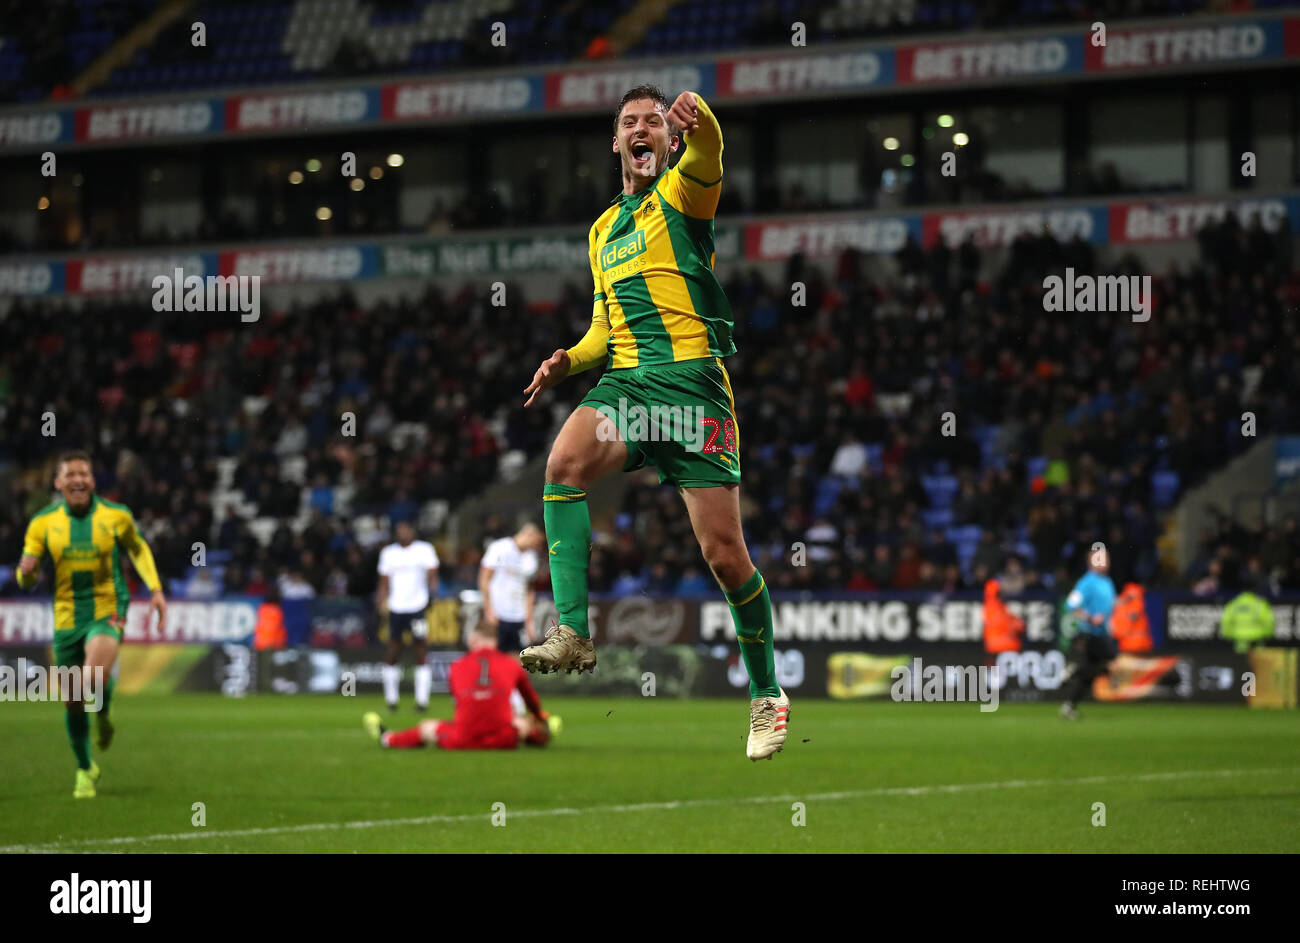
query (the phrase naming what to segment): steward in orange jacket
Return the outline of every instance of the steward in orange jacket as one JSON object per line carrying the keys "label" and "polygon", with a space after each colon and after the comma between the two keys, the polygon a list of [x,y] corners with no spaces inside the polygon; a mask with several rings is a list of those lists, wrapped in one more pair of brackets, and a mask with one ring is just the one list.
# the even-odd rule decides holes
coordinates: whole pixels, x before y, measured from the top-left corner
{"label": "steward in orange jacket", "polygon": [[1112,611],[1110,623],[1110,632],[1116,640],[1119,652],[1137,653],[1150,651],[1153,646],[1145,603],[1145,594],[1142,586],[1135,583],[1128,583],[1124,587]]}
{"label": "steward in orange jacket", "polygon": [[1021,638],[1025,628],[1024,621],[1010,613],[1001,596],[1001,587],[996,579],[991,579],[986,582],[984,589],[983,626],[984,640],[986,651],[991,654],[1007,651],[1020,651],[1022,647]]}
{"label": "steward in orange jacket", "polygon": [[254,648],[259,651],[285,649],[287,642],[287,634],[284,624],[283,612],[278,602],[268,600],[262,602],[258,609],[254,638]]}

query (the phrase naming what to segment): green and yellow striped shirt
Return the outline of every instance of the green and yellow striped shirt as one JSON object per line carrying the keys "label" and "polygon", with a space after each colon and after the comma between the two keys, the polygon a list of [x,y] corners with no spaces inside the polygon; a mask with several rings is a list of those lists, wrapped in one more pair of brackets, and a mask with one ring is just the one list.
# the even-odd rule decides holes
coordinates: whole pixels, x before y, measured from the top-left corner
{"label": "green and yellow striped shirt", "polygon": [[649,187],[633,195],[619,194],[589,231],[589,257],[594,287],[592,328],[579,344],[569,350],[572,374],[604,362],[611,369],[671,363],[734,353],[732,309],[714,273],[714,220],[720,192],[722,140],[719,125],[703,99],[697,95],[699,127],[688,139],[688,151],[677,165],[662,171]]}
{"label": "green and yellow striped shirt", "polygon": [[55,567],[54,626],[56,631],[79,628],[88,623],[112,617],[124,618],[129,600],[129,589],[122,569],[121,550],[125,549],[144,584],[152,591],[161,588],[152,553],[137,528],[128,507],[94,495],[89,509],[82,515],[72,514],[62,500],[48,506],[35,515],[27,528],[23,553],[39,559],[48,552]]}

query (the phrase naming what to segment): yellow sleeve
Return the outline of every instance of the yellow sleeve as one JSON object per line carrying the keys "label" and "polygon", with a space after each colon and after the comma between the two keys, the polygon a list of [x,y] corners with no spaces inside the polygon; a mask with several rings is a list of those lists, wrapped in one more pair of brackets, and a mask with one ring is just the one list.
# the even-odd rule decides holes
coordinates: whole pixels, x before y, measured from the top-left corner
{"label": "yellow sleeve", "polygon": [[580,373],[605,361],[607,354],[607,343],[611,326],[595,252],[597,230],[594,224],[589,234],[589,259],[594,287],[592,320],[590,328],[580,341],[566,351],[570,361],[569,375]]}
{"label": "yellow sleeve", "polygon": [[24,576],[20,567],[16,571],[15,577],[20,588],[25,590],[30,589],[36,585],[41,575],[39,562],[44,556],[46,552],[46,537],[47,517],[43,515],[30,521],[25,535],[23,549],[23,556],[32,556],[38,560],[37,568],[28,576]]}
{"label": "yellow sleeve", "polygon": [[151,592],[159,591],[161,585],[152,553],[146,542],[140,534],[132,516],[126,513],[124,526],[118,537],[119,543],[126,549],[134,567],[141,580]]}
{"label": "yellow sleeve", "polygon": [[723,173],[722,161],[723,143],[720,125],[702,96],[696,96],[699,124],[697,130],[684,138],[688,149],[676,166],[677,171],[670,187],[672,202],[686,215],[700,219],[711,219],[715,216],[720,194],[720,184]]}
{"label": "yellow sleeve", "polygon": [[23,553],[40,559],[46,554],[46,531],[48,516],[44,515],[30,520],[24,540]]}

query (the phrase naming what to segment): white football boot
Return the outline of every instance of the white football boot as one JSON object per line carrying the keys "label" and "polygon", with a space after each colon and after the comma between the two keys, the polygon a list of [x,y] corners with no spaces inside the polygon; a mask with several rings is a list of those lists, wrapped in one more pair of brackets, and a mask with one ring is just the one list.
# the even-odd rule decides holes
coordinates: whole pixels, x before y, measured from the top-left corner
{"label": "white football boot", "polygon": [[747,744],[747,756],[752,760],[769,759],[777,752],[781,751],[786,740],[790,706],[789,698],[783,690],[779,688],[779,695],[776,699],[768,696],[751,699],[751,721]]}

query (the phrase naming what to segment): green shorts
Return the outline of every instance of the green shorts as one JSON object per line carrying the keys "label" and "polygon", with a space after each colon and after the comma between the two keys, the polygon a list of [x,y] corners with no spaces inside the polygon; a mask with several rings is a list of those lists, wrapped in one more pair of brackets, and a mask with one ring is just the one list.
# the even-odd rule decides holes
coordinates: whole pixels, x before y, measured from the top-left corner
{"label": "green shorts", "polygon": [[121,630],[109,624],[108,619],[100,619],[69,630],[55,630],[53,645],[54,667],[84,665],[86,641],[97,635],[111,635],[121,644],[123,636]]}
{"label": "green shorts", "polygon": [[657,469],[660,481],[682,488],[732,485],[740,483],[739,436],[729,378],[720,360],[714,356],[669,364],[608,370],[580,404],[593,407],[613,421],[628,451],[624,472],[650,465]]}

